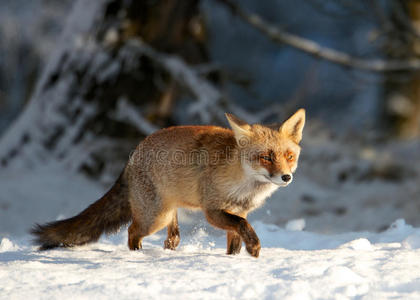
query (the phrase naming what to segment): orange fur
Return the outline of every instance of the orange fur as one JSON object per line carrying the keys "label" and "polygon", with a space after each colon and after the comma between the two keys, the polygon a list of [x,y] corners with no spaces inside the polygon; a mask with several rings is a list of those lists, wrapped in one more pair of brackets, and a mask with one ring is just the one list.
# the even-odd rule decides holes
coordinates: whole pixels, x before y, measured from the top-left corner
{"label": "orange fur", "polygon": [[292,174],[296,169],[300,151],[299,145],[305,120],[304,110],[299,110],[278,129],[273,129],[257,124],[250,125],[231,115],[226,114],[232,130],[214,126],[178,126],[160,130],[144,139],[138,146],[131,156],[122,175],[113,188],[103,197],[79,215],[69,219],[55,222],[42,226],[38,225],[33,231],[42,249],[46,249],[61,246],[72,246],[94,241],[104,232],[109,232],[131,220],[128,243],[131,250],[140,249],[142,238],[168,226],[168,237],[164,245],[167,249],[175,249],[179,243],[179,233],[176,210],[181,207],[203,210],[209,222],[213,225],[227,231],[227,252],[232,255],[240,251],[241,242],[244,241],[248,252],[255,257],[259,256],[260,243],[256,234],[246,219],[247,214],[263,204],[264,200],[280,186],[285,186],[291,182]]}

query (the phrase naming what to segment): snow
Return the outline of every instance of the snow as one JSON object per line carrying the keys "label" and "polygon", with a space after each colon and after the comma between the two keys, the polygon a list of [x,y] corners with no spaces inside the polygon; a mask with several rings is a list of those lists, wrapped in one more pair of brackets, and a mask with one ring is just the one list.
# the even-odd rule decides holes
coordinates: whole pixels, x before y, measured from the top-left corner
{"label": "snow", "polygon": [[0,196],[0,236],[24,236],[35,222],[45,222],[48,220],[58,218],[64,214],[68,217],[79,212],[87,206],[91,202],[98,198],[103,191],[102,187],[80,176],[68,172],[63,172],[63,166],[59,165],[47,165],[33,170],[10,169],[0,170],[0,189],[2,192]]}
{"label": "snow", "polygon": [[287,230],[296,231],[301,231],[304,229],[305,225],[306,224],[304,219],[295,219],[287,222],[285,227]]}
{"label": "snow", "polygon": [[420,246],[420,230],[407,225],[401,220],[384,233],[348,233],[336,235],[325,235],[301,231],[293,231],[260,222],[253,223],[260,237],[263,246],[258,260],[250,256],[244,250],[237,256],[226,256],[224,236],[211,234],[202,228],[188,233],[181,232],[182,241],[178,251],[163,250],[164,232],[145,239],[143,251],[130,252],[126,245],[126,231],[121,231],[118,235],[102,239],[97,243],[81,247],[40,252],[29,244],[27,237],[20,239],[2,238],[0,249],[0,293],[4,299],[22,299],[30,297],[37,299],[86,299],[91,297],[105,299],[128,299],[133,297],[145,299],[243,299],[378,299],[392,298],[418,299],[420,295]]}
{"label": "snow", "polygon": [[[398,219],[385,231],[378,233],[368,231],[327,234],[310,231],[304,218],[291,219],[283,226],[267,223],[265,219],[253,218],[251,222],[261,241],[262,247],[259,258],[255,259],[247,254],[244,247],[239,255],[233,256],[226,255],[224,232],[209,227],[201,214],[180,211],[181,244],[176,251],[164,250],[162,246],[167,234],[163,231],[144,239],[143,250],[133,252],[128,250],[126,227],[117,234],[102,238],[99,242],[80,247],[39,252],[31,243],[31,238],[26,232],[34,222],[45,222],[74,215],[100,196],[107,189],[81,176],[64,170],[62,165],[54,164],[24,171],[9,169],[0,173],[0,289],[0,299],[86,299],[90,298],[111,299],[139,298],[144,299],[362,299],[384,299],[389,298],[420,299],[420,229],[407,224],[403,219]],[[275,198],[267,200],[269,209],[260,210],[272,215]]]}

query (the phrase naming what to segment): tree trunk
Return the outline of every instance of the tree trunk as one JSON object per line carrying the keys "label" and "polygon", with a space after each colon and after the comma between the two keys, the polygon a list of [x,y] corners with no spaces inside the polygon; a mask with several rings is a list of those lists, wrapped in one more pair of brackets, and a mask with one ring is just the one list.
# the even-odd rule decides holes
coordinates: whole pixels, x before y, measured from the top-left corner
{"label": "tree trunk", "polygon": [[28,105],[18,119],[4,135],[0,141],[0,167],[36,166],[53,160],[62,162],[68,167],[78,171],[81,170],[92,176],[98,176],[109,170],[113,173],[127,160],[130,151],[148,131],[135,126],[118,116],[122,107],[121,103],[127,103],[141,111],[145,119],[159,126],[172,125],[171,112],[173,104],[177,97],[176,85],[168,72],[152,60],[138,52],[130,52],[131,47],[126,47],[127,42],[134,39],[140,39],[158,51],[178,55],[191,64],[207,62],[207,55],[205,45],[205,37],[197,0],[144,1],[104,0],[77,0],[67,22],[60,42],[37,84],[36,89]]}
{"label": "tree trunk", "polygon": [[[383,115],[385,122],[385,126],[393,135],[403,138],[411,138],[420,136],[420,72],[411,72],[409,73],[390,74],[385,78],[384,91],[384,104]],[[420,2],[416,1],[398,2],[393,13],[393,23],[396,30],[396,36],[390,40],[387,54],[393,58],[406,58],[414,56],[420,56]]]}

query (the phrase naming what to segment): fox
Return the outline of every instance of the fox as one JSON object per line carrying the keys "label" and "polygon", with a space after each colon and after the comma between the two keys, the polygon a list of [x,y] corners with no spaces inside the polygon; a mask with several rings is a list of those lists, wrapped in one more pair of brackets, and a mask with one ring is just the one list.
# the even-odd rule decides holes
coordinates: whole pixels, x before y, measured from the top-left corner
{"label": "fox", "polygon": [[229,113],[225,114],[231,129],[206,125],[176,126],[158,130],[141,141],[132,154],[115,184],[98,200],[74,217],[43,224],[35,224],[30,233],[35,236],[34,243],[39,246],[39,250],[46,250],[58,247],[72,247],[97,241],[103,233],[109,234],[117,232],[122,226],[128,225],[128,246],[130,250],[142,250],[142,239],[167,227],[167,237],[164,243],[164,249],[175,250],[180,242],[180,234],[177,213],[178,208],[202,210],[208,222],[215,227],[226,231],[227,241],[227,254],[239,254],[243,242],[249,255],[258,258],[261,247],[259,238],[247,219],[249,213],[264,204],[266,198],[279,188],[289,185],[293,179],[293,174],[296,170],[301,149],[300,145],[305,121],[305,109],[300,109],[279,126],[266,126],[258,124],[250,124]]}

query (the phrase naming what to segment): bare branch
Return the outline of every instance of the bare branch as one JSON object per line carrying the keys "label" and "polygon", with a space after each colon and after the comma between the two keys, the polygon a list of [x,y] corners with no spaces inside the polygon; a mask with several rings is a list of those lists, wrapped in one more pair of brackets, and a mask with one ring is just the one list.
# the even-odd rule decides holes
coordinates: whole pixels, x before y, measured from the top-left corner
{"label": "bare branch", "polygon": [[229,7],[233,14],[237,15],[243,20],[266,35],[275,42],[286,44],[315,57],[323,59],[346,67],[373,72],[415,71],[420,70],[420,59],[414,58],[402,60],[365,59],[353,56],[347,53],[323,46],[316,42],[285,31],[268,23],[256,14],[247,12],[231,0],[216,0]]}

